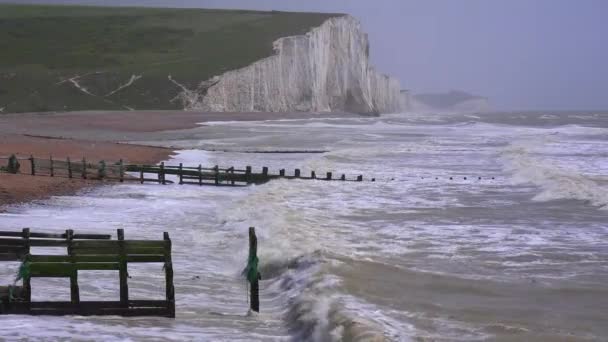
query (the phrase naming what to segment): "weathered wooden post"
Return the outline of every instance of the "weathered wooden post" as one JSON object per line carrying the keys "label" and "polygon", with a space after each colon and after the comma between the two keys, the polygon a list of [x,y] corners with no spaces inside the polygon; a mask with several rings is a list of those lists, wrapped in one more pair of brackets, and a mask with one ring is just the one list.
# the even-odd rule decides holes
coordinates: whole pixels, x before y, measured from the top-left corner
{"label": "weathered wooden post", "polygon": [[316,179],[316,175],[315,171],[311,171],[311,179]]}
{"label": "weathered wooden post", "polygon": [[250,308],[252,311],[259,312],[259,280],[261,279],[261,275],[258,271],[258,265],[259,261],[257,255],[257,239],[254,227],[249,227],[249,251],[248,262],[244,272],[245,275],[250,284]]}
{"label": "weathered wooden post", "polygon": [[124,239],[124,229],[117,229],[118,244],[119,252],[119,279],[120,297],[121,307],[129,307],[128,280],[128,276],[127,261],[125,244]]}
{"label": "weathered wooden post", "polygon": [[178,171],[179,177],[179,184],[182,185],[183,183],[183,163],[181,163],[180,162]]}
{"label": "weathered wooden post", "polygon": [[164,185],[166,184],[164,174],[164,162],[161,162],[158,177],[158,181]]}
{"label": "weathered wooden post", "polygon": [[346,178],[345,174],[342,174],[341,176],[341,180],[344,181],[346,180]]}
{"label": "weathered wooden post", "polygon": [[364,176],[360,175],[357,177],[357,181],[359,182],[363,181],[363,177]]}
{"label": "weathered wooden post", "polygon": [[106,164],[104,160],[102,160],[98,162],[98,177],[101,181],[103,179],[107,176],[106,165]]}
{"label": "weathered wooden post", "polygon": [[202,164],[199,164],[198,169],[198,176],[199,186],[202,186],[203,182],[202,173]]}
{"label": "weathered wooden post", "polygon": [[296,178],[300,178],[300,169],[295,169],[294,174],[294,175]]}
{"label": "weathered wooden post", "polygon": [[327,172],[326,176],[326,180],[332,180],[332,172]]}
{"label": "weathered wooden post", "polygon": [[235,168],[233,165],[230,169],[231,177],[231,185],[235,185],[234,172],[235,174]]}
{"label": "weathered wooden post", "polygon": [[67,157],[67,162],[68,174],[68,178],[72,179],[71,178],[73,177],[71,161],[69,157]]}
{"label": "weathered wooden post", "polygon": [[54,177],[54,162],[51,154],[50,159],[50,176],[53,177]]}
{"label": "weathered wooden post", "polygon": [[29,159],[30,159],[31,165],[31,175],[34,176],[35,176],[35,160],[32,154]]}
{"label": "weathered wooden post", "polygon": [[73,247],[72,245],[74,233],[71,229],[66,230],[67,250],[68,255],[73,269],[70,275],[70,284],[71,304],[78,304],[80,301],[78,281],[78,275],[75,262],[76,262],[73,253]]}
{"label": "weathered wooden post", "polygon": [[[22,236],[24,240],[24,248],[25,258],[23,262],[24,267],[29,262],[30,248],[30,228],[22,228]],[[25,274],[22,280],[23,280],[24,298],[27,303],[31,303],[31,284],[29,272]],[[32,159],[33,161],[33,156]]]}
{"label": "weathered wooden post", "polygon": [[82,177],[83,179],[87,179],[87,170],[86,172],[87,167],[86,162],[86,160],[83,156],[82,163]]}
{"label": "weathered wooden post", "polygon": [[144,167],[142,164],[140,167],[140,183],[143,184],[144,184]]}
{"label": "weathered wooden post", "polygon": [[269,171],[268,167],[264,166],[262,169],[262,172],[265,177],[269,176],[268,175],[268,169]]}
{"label": "weathered wooden post", "polygon": [[119,161],[119,180],[121,183],[124,182],[124,170],[123,161],[121,158]]}
{"label": "weathered wooden post", "polygon": [[281,169],[279,172],[279,175],[282,177],[286,176],[285,175],[285,169]]}
{"label": "weathered wooden post", "polygon": [[214,167],[214,181],[216,186],[219,185],[220,181],[219,174],[219,167],[220,166],[216,165]]}
{"label": "weathered wooden post", "polygon": [[164,232],[163,235],[165,242],[165,249],[164,253],[165,261],[164,265],[166,282],[166,300],[168,303],[169,317],[175,318],[175,293],[173,281],[173,273],[171,252],[172,244],[171,240],[169,236],[168,232]]}
{"label": "weathered wooden post", "polygon": [[247,185],[251,183],[251,179],[252,167],[250,166],[246,166],[245,177]]}
{"label": "weathered wooden post", "polygon": [[15,174],[19,173],[20,168],[20,164],[15,154],[11,154],[11,155],[8,160],[7,171],[10,173]]}

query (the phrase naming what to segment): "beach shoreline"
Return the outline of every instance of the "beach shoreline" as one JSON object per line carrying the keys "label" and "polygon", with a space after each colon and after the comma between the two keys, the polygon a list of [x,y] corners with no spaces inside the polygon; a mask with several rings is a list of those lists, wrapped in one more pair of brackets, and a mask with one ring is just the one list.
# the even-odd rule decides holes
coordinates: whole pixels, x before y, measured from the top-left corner
{"label": "beach shoreline", "polygon": [[[41,113],[28,113],[0,115],[0,157],[7,157],[14,154],[21,158],[27,158],[31,155],[37,158],[47,158],[81,160],[84,156],[89,162],[123,160],[127,163],[140,164],[155,164],[168,159],[174,153],[174,149],[151,146],[129,141],[131,136],[144,135],[154,136],[157,132],[177,131],[195,128],[207,122],[230,121],[255,121],[341,117],[360,117],[354,114],[268,113],[217,113],[173,111],[89,111],[87,112]],[[0,173],[0,211],[6,210],[10,205],[48,198],[59,195],[70,195],[86,188],[105,184],[98,181],[41,176],[34,177],[23,172],[16,175]]]}

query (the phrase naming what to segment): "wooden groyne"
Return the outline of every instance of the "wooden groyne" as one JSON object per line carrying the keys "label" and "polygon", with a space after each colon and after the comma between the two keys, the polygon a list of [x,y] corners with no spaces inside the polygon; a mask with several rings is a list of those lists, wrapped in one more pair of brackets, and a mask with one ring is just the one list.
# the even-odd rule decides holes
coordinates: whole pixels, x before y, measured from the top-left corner
{"label": "wooden groyne", "polygon": [[[278,170],[278,173],[271,174],[268,167],[264,167],[256,173],[251,166],[240,168],[231,167],[223,168],[217,165],[212,167],[195,166],[175,165],[145,165],[127,164],[121,160],[112,163],[104,161],[91,162],[84,158],[77,160],[70,159],[60,160],[52,158],[36,158],[32,156],[28,158],[19,158],[13,155],[8,157],[0,157],[0,161],[6,161],[0,165],[0,171],[17,174],[29,174],[33,176],[42,176],[76,178],[100,180],[111,180],[120,182],[131,181],[129,182],[169,184],[177,182],[178,184],[228,186],[246,186],[252,184],[263,184],[275,179],[295,179],[350,182],[360,182],[364,181],[363,175],[348,178],[345,173],[337,176],[330,172],[317,175],[316,171],[311,171],[309,175],[304,175],[299,168],[289,172],[285,169]],[[168,179],[166,175],[173,176],[174,180]],[[371,181],[376,181],[372,177]]]}
{"label": "wooden groyne", "polygon": [[[124,240],[124,230],[117,229],[117,240],[111,240],[111,235],[95,234],[77,234],[68,229],[62,234],[52,234],[32,232],[27,227],[20,232],[0,232],[0,261],[22,262],[13,286],[0,287],[0,314],[59,315],[103,315],[175,317],[175,295],[171,254],[172,245],[168,233],[164,233],[163,240],[154,241],[142,240]],[[129,263],[162,263],[164,267],[166,296],[165,300],[133,300],[129,299],[128,274]],[[108,271],[118,271],[120,290],[120,299],[116,301],[80,301],[78,272],[83,270]],[[70,278],[70,301],[31,301],[32,293],[31,279],[39,277]],[[68,252],[63,255],[32,254],[31,247],[64,247]],[[22,281],[22,286],[17,286],[17,281]]]}

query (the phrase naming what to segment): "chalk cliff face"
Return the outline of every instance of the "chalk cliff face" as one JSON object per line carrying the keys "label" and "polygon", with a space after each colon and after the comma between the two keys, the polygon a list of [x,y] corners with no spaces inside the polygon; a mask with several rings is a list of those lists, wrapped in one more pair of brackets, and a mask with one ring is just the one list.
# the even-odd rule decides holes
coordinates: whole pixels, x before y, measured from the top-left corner
{"label": "chalk cliff face", "polygon": [[330,18],[319,27],[313,29],[305,35],[281,38],[274,42],[275,55],[261,60],[241,69],[230,71],[213,79],[202,82],[196,90],[184,89],[178,96],[186,110],[196,110],[230,112],[248,112],[252,111],[285,112],[299,111],[308,112],[337,112],[342,111],[368,114],[400,112],[403,108],[399,82],[395,79],[379,73],[370,65],[368,39],[357,20],[349,16]]}

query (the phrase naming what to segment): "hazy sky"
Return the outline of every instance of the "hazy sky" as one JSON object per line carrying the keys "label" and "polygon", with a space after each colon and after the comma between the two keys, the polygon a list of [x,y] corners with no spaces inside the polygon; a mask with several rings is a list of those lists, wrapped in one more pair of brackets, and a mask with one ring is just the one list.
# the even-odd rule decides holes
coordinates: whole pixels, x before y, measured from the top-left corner
{"label": "hazy sky", "polygon": [[[400,78],[403,88],[418,92],[431,92],[458,89],[489,97],[493,106],[500,109],[608,109],[608,0],[602,0],[185,0],[35,0],[27,2],[122,5],[132,4],[141,5],[183,7],[232,8],[289,10],[349,13],[360,19],[370,36],[372,60],[379,70]],[[17,0],[0,2],[26,2]]]}

